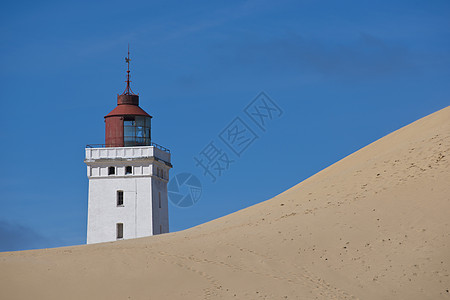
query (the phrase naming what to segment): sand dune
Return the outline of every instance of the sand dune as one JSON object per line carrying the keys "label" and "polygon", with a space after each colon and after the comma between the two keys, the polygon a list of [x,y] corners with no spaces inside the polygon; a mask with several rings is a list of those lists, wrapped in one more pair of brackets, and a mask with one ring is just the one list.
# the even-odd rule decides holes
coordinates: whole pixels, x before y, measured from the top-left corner
{"label": "sand dune", "polygon": [[147,238],[110,243],[0,254],[0,299],[294,299],[450,299],[450,106],[413,123],[371,144],[270,200],[185,231]]}

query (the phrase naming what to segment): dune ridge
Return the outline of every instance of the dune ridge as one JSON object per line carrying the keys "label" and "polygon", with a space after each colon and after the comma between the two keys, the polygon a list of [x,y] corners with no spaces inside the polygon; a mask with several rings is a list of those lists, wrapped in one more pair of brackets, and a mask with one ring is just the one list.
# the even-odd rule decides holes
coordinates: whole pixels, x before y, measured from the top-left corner
{"label": "dune ridge", "polygon": [[450,299],[450,106],[400,129],[348,156],[272,199],[215,220],[184,231],[146,238],[109,243],[17,252],[0,253],[0,299],[267,299]]}

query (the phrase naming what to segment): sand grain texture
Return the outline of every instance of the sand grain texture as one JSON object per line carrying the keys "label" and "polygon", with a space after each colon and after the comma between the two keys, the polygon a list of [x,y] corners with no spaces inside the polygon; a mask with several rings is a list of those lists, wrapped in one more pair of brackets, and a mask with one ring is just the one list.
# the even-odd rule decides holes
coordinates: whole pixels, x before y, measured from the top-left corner
{"label": "sand grain texture", "polygon": [[413,123],[367,146],[270,200],[185,231],[147,238],[109,243],[30,251],[0,253],[0,299],[450,299],[450,106]]}

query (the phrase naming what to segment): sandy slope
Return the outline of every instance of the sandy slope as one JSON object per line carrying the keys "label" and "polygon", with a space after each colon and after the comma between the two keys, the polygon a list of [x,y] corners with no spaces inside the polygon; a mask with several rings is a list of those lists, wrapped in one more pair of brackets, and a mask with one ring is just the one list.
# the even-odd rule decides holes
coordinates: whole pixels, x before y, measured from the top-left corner
{"label": "sandy slope", "polygon": [[93,245],[0,254],[0,298],[5,299],[283,299],[450,299],[450,148],[450,106],[382,138],[270,200],[222,218],[182,232],[134,240]]}

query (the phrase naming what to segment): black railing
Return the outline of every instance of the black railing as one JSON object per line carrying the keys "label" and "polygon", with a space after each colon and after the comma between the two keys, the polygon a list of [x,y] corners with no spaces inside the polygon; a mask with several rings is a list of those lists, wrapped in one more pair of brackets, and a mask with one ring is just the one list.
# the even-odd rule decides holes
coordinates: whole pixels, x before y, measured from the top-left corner
{"label": "black railing", "polygon": [[[170,149],[167,148],[158,144],[151,142],[150,145],[134,145],[137,146],[152,146],[157,148],[163,151],[170,153]],[[102,148],[106,147],[106,144],[88,144],[87,143],[86,148]],[[131,147],[129,146],[124,146],[127,147]],[[113,147],[115,146],[110,146]]]}

